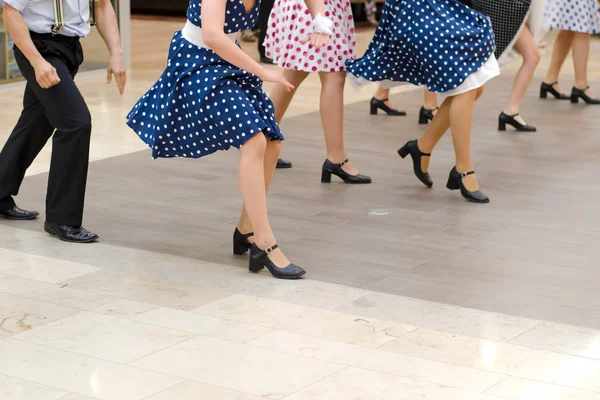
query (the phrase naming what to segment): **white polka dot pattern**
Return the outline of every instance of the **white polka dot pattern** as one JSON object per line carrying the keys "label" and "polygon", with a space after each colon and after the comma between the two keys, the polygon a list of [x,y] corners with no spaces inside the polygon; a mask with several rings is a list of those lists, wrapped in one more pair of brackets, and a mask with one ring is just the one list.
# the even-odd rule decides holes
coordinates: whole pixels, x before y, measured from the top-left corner
{"label": "white polka dot pattern", "polygon": [[600,33],[600,6],[597,0],[548,0],[545,16],[547,23],[553,28],[564,30],[594,34]]}
{"label": "white polka dot pattern", "polygon": [[[260,0],[256,0],[256,3],[253,9],[247,12],[244,4],[242,0],[227,0],[225,24],[224,29],[224,33],[234,33],[253,28],[257,21],[259,13],[260,4]],[[198,27],[202,27],[201,16],[202,0],[190,0],[187,12],[187,16],[188,20]]]}
{"label": "white polka dot pattern", "polygon": [[232,147],[239,148],[256,133],[262,132],[271,140],[284,140],[275,119],[273,104],[262,89],[262,83],[259,78],[228,63],[211,50],[199,47],[189,42],[182,36],[181,32],[177,32],[172,40],[167,67],[157,82],[137,103],[127,117],[127,123],[152,150],[152,157],[176,157],[197,158]]}
{"label": "white polka dot pattern", "polygon": [[355,59],[355,46],[356,48],[354,21],[349,0],[324,0],[325,16],[333,21],[332,36],[326,46],[320,49],[314,49],[310,43],[303,44],[300,42],[312,32],[312,18],[303,0],[276,0],[271,14],[264,44],[266,56],[283,68],[310,72],[338,72],[345,71],[345,62],[350,59]]}
{"label": "white polka dot pattern", "polygon": [[365,55],[359,59],[347,62],[348,71],[355,79],[374,82],[390,81],[395,82],[407,82],[417,85],[426,85],[430,91],[441,93],[456,89],[470,75],[480,69],[492,55],[495,47],[494,35],[488,18],[455,0],[388,0],[384,6],[382,17],[374,37]]}

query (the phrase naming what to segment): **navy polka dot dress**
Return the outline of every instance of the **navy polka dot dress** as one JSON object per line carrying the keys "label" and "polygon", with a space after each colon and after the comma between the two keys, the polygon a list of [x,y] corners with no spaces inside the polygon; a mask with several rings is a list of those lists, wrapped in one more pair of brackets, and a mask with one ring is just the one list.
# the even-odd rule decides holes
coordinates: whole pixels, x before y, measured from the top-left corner
{"label": "navy polka dot dress", "polygon": [[[273,104],[262,89],[262,82],[257,76],[242,70],[222,59],[210,49],[195,45],[184,38],[182,32],[178,30],[172,39],[167,67],[157,82],[137,103],[127,117],[127,124],[152,150],[152,157],[178,157],[197,158],[233,147],[239,148],[258,132],[262,132],[271,140],[284,140],[275,120]],[[258,17],[260,0],[251,11],[247,13],[242,0],[228,0],[224,32],[229,34],[252,28]],[[191,0],[187,13],[188,21],[200,28],[202,0]]]}
{"label": "navy polka dot dress", "polygon": [[452,91],[457,88],[472,74],[480,70],[493,56],[495,45],[495,39],[489,19],[456,0],[387,0],[384,6],[383,13],[375,35],[365,55],[359,59],[347,62],[350,81],[357,86],[370,82],[407,82],[417,85],[426,85],[430,91],[440,93]]}

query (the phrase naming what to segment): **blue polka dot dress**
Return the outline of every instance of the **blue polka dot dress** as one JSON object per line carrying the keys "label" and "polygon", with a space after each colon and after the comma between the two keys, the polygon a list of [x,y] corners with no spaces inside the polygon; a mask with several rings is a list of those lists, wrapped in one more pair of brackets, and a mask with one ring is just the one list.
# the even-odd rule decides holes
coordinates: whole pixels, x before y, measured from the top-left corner
{"label": "blue polka dot dress", "polygon": [[456,0],[387,0],[375,35],[363,58],[347,62],[350,82],[357,88],[370,82],[378,82],[387,87],[406,82],[416,85],[426,85],[430,91],[455,95],[483,85],[490,78],[500,73],[494,56],[495,42],[490,20],[486,17]]}
{"label": "blue polka dot dress", "polygon": [[[199,158],[220,150],[226,150],[232,147],[239,148],[257,133],[262,131],[269,140],[284,140],[280,130],[275,121],[273,104],[262,89],[262,82],[258,77],[227,62],[205,46],[199,46],[186,39],[183,31],[177,31],[173,37],[170,48],[167,67],[156,83],[137,103],[127,117],[127,124],[152,150],[152,157],[176,157]],[[242,0],[227,0],[224,33],[231,34],[254,27],[258,16],[260,0],[251,11],[247,13]],[[202,0],[191,0],[187,14],[188,22],[200,33]]]}
{"label": "blue polka dot dress", "polygon": [[545,16],[546,21],[551,28],[593,34],[600,33],[600,4],[595,0],[548,0]]}

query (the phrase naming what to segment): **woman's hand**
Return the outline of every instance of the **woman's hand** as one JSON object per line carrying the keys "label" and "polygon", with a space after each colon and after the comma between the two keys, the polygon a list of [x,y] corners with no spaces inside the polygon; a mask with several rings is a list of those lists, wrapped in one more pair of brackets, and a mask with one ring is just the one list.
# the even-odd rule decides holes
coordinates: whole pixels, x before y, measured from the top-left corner
{"label": "woman's hand", "polygon": [[302,44],[306,44],[306,43],[310,42],[313,47],[317,49],[319,49],[323,47],[330,40],[331,36],[327,34],[317,33],[313,33],[301,41]]}
{"label": "woman's hand", "polygon": [[257,76],[264,82],[268,82],[283,85],[287,92],[291,92],[295,87],[285,79],[281,73],[264,68],[262,72]]}

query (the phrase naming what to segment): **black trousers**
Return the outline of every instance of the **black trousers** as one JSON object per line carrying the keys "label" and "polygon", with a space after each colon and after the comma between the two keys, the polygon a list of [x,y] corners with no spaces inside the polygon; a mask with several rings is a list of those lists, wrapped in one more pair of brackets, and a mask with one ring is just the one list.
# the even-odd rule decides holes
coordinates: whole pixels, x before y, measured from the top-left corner
{"label": "black trousers", "polygon": [[275,0],[262,0],[261,2],[258,23],[259,34],[258,43],[258,50],[261,57],[265,57],[265,49],[263,45],[266,35],[268,27],[268,23],[271,12],[275,2]]}
{"label": "black trousers", "polygon": [[15,204],[13,197],[17,195],[26,171],[51,136],[53,136],[53,144],[46,199],[46,221],[65,225],[80,226],[82,222],[88,168],[91,131],[91,117],[86,103],[74,82],[74,78],[83,59],[83,52],[78,38],[69,38],[62,36],[41,35],[32,33],[34,43],[44,58],[55,67],[60,78],[60,83],[49,89],[43,89],[37,83],[34,69],[19,49],[15,47],[14,52],[19,68],[27,82],[24,95],[22,115],[0,154],[0,209],[11,209]]}

